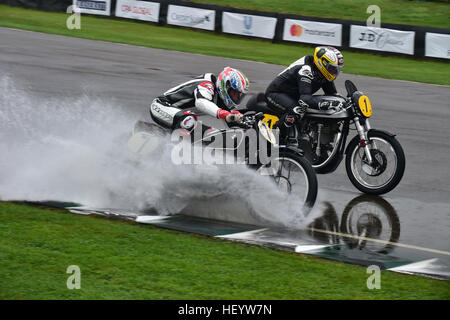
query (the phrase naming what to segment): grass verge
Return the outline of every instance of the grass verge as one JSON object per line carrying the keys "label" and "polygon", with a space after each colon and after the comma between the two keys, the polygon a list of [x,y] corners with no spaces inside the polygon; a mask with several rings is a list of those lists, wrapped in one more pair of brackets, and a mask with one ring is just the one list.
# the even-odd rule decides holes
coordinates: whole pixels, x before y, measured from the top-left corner
{"label": "grass verge", "polygon": [[381,21],[387,23],[402,24],[422,26],[429,26],[443,28],[450,28],[450,4],[444,1],[440,2],[427,1],[395,0],[325,0],[321,2],[306,0],[239,0],[191,0],[191,2],[204,3],[210,3],[219,5],[264,11],[297,14],[299,15],[350,20],[366,21],[369,15],[365,10],[371,5],[376,5],[380,7]]}
{"label": "grass verge", "polygon": [[[313,49],[308,46],[284,43],[276,44],[262,40],[215,34],[214,33],[175,27],[165,27],[125,20],[110,19],[88,16],[81,16],[81,30],[67,30],[66,25],[67,14],[61,13],[44,12],[28,9],[0,5],[0,26],[90,39],[107,41],[179,51],[205,54],[209,55],[258,61],[283,65],[287,65],[304,55],[312,53]],[[385,56],[368,53],[344,52],[345,60],[344,72],[393,79],[398,79],[439,84],[450,85],[450,63],[430,60]]]}
{"label": "grass verge", "polygon": [[[323,260],[318,258],[185,233],[160,229],[119,220],[115,221],[98,217],[74,215],[58,209],[50,209],[0,201],[0,299],[450,299],[450,282],[403,275],[381,271],[381,290],[370,290],[365,286],[368,275],[363,267]],[[81,270],[81,290],[68,290],[66,286],[67,277],[66,270],[69,265],[78,265]]]}

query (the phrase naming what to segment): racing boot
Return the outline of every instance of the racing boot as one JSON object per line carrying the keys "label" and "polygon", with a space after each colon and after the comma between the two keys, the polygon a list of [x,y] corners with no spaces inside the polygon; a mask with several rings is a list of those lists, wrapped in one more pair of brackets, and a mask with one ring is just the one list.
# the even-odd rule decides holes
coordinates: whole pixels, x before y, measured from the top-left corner
{"label": "racing boot", "polygon": [[280,141],[286,141],[286,143],[297,145],[297,130],[295,124],[303,118],[306,112],[308,105],[300,100],[299,105],[294,107],[291,111],[283,115],[279,121],[280,125],[278,127],[280,131]]}

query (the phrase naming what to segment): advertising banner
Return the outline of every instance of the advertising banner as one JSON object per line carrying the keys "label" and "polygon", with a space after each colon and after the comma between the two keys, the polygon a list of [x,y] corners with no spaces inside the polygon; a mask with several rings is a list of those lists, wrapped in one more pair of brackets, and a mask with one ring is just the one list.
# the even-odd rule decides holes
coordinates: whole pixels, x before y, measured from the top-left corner
{"label": "advertising banner", "polygon": [[450,59],[450,34],[446,34],[428,33],[427,31],[425,38],[425,56],[431,57],[444,58]]}
{"label": "advertising banner", "polygon": [[223,32],[242,35],[272,39],[274,38],[277,19],[273,17],[269,17],[252,15],[233,13],[227,12],[223,12],[222,19],[222,28]]}
{"label": "advertising banner", "polygon": [[342,46],[342,25],[340,24],[318,22],[301,20],[285,19],[283,35],[283,40],[326,45],[337,46]]}
{"label": "advertising banner", "polygon": [[350,47],[357,48],[380,51],[400,53],[412,55],[414,54],[414,43],[415,31],[403,31],[391,29],[370,27],[355,25],[351,25],[350,32]]}
{"label": "advertising banner", "polygon": [[155,22],[159,22],[159,17],[160,3],[156,2],[152,2],[131,0],[117,0],[115,14],[118,17]]}
{"label": "advertising banner", "polygon": [[80,9],[80,13],[92,14],[99,15],[105,15],[109,16],[110,15],[111,5],[111,0],[73,0],[73,5],[74,5]]}
{"label": "advertising banner", "polygon": [[169,5],[168,10],[167,19],[167,23],[169,24],[188,27],[196,28],[213,31],[215,28],[215,10],[210,10],[190,7],[173,5]]}

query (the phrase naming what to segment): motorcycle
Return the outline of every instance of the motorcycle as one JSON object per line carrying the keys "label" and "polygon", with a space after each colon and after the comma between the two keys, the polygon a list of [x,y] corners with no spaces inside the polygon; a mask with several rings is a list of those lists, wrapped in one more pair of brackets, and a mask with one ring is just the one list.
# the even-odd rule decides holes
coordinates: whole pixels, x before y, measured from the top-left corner
{"label": "motorcycle", "polygon": [[[305,158],[301,150],[294,146],[279,145],[275,135],[263,119],[265,114],[250,111],[244,115],[241,122],[235,124],[227,129],[219,129],[209,130],[199,136],[192,132],[189,139],[192,146],[201,145],[205,148],[211,148],[215,150],[230,152],[236,157],[238,150],[243,150],[243,160],[246,165],[254,169],[262,175],[271,176],[278,188],[290,194],[295,194],[302,197],[305,211],[309,211],[313,206],[317,197],[318,187],[316,174],[310,163]],[[162,136],[167,136],[172,131],[155,124],[142,121],[137,121],[133,133],[127,144],[129,150],[143,155],[150,154],[158,154],[160,148],[168,143]],[[270,145],[278,151],[270,158],[270,162],[262,161],[261,155],[264,144],[266,144],[264,152],[268,150]],[[255,146],[248,142],[248,130],[255,130],[258,141]],[[233,142],[229,144],[229,137],[232,137]]]}
{"label": "motorcycle", "polygon": [[[372,115],[372,107],[369,98],[362,92],[358,90],[353,82],[346,80],[345,85],[347,92],[347,97],[333,96],[323,96],[330,100],[335,100],[339,106],[325,110],[320,110],[308,108],[303,118],[293,128],[289,141],[294,141],[303,151],[317,173],[324,174],[334,172],[346,155],[345,163],[347,175],[354,186],[365,194],[379,195],[387,193],[396,187],[402,179],[405,168],[405,155],[401,145],[392,133],[371,128],[369,119]],[[279,119],[281,115],[268,107],[264,94],[260,93],[247,102],[246,109],[258,112],[263,112],[265,116],[264,120],[271,129]],[[358,134],[345,146],[350,129],[350,125],[354,125]]]}

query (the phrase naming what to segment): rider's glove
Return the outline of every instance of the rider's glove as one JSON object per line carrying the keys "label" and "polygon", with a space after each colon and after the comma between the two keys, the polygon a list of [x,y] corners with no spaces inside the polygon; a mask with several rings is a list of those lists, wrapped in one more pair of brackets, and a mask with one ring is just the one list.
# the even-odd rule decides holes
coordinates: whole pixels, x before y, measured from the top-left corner
{"label": "rider's glove", "polygon": [[309,105],[302,100],[299,100],[298,103],[299,104],[295,107],[294,107],[293,111],[296,113],[302,118],[306,112]]}
{"label": "rider's glove", "polygon": [[243,114],[242,114],[238,111],[236,110],[231,112],[225,117],[225,121],[229,124],[234,123],[242,123]]}
{"label": "rider's glove", "polygon": [[305,114],[309,105],[304,102],[305,101],[299,100],[299,104],[292,109],[292,112],[290,112],[285,116],[285,120],[284,120],[286,127],[290,127],[291,126],[299,120],[301,120]]}

